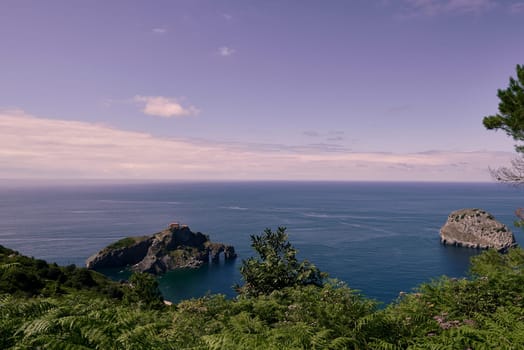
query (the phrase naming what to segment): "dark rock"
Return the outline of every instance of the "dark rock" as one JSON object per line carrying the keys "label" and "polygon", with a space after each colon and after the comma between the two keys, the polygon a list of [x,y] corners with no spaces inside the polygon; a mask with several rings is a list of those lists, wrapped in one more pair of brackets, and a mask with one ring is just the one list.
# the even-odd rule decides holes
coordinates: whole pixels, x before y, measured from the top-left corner
{"label": "dark rock", "polygon": [[211,259],[213,261],[218,261],[220,253],[224,253],[224,256],[225,260],[229,260],[234,259],[237,257],[235,250],[233,246],[227,245],[220,243],[209,243],[208,245],[208,249],[210,253]]}
{"label": "dark rock", "polygon": [[125,238],[105,248],[87,260],[86,266],[91,269],[114,267],[132,266],[133,270],[155,274],[161,274],[167,271],[180,268],[197,268],[209,261],[210,256],[213,261],[217,261],[221,252],[227,260],[236,258],[234,247],[220,243],[211,242],[207,236],[199,232],[193,232],[186,226],[171,224],[168,229],[148,237],[136,238]]}
{"label": "dark rock", "polygon": [[231,260],[236,258],[237,256],[237,255],[233,246],[229,245],[226,245],[224,249],[224,256],[226,260]]}
{"label": "dark rock", "polygon": [[133,265],[141,261],[147,254],[149,248],[153,241],[153,237],[148,237],[144,239],[134,238],[136,242],[127,246],[119,248],[112,248],[109,246],[103,249],[103,250],[87,259],[86,263],[86,267],[90,269],[94,269],[114,267],[120,266]]}

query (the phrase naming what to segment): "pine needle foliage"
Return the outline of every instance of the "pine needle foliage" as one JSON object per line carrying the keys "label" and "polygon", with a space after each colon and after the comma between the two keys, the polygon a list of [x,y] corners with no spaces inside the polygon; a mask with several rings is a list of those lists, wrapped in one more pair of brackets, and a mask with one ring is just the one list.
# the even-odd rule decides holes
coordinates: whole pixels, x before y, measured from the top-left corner
{"label": "pine needle foliage", "polygon": [[[490,130],[503,130],[507,135],[512,137],[515,141],[524,141],[524,65],[516,65],[516,78],[510,77],[508,88],[497,90],[497,95],[500,101],[498,107],[499,112],[494,115],[483,117],[483,123],[486,128]],[[516,150],[521,153],[524,152],[524,147],[517,145]]]}

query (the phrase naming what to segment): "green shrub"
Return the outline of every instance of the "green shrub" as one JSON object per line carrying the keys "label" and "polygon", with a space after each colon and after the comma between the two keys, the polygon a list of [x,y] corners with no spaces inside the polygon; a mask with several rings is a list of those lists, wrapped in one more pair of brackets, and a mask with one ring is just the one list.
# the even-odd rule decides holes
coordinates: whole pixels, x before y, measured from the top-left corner
{"label": "green shrub", "polygon": [[111,250],[115,249],[126,248],[131,246],[149,237],[145,236],[142,236],[140,237],[127,237],[119,240],[109,245],[104,249],[107,250]]}

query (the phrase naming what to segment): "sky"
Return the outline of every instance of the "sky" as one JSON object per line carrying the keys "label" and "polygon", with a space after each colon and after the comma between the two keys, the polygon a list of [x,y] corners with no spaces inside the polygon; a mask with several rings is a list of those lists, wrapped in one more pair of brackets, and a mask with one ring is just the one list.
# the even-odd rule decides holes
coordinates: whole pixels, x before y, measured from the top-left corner
{"label": "sky", "polygon": [[497,89],[506,88],[517,64],[524,64],[524,0],[292,0],[272,1],[236,0],[110,1],[0,0],[0,179],[57,180],[63,179],[154,180],[325,180],[348,181],[490,181],[489,168],[507,165],[515,155],[513,141],[502,132],[486,131],[482,125],[482,117],[498,112]]}

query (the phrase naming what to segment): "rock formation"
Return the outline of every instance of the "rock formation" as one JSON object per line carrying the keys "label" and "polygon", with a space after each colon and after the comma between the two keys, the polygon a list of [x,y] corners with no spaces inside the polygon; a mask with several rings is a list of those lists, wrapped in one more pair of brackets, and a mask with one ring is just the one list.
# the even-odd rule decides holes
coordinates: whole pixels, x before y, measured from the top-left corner
{"label": "rock formation", "polygon": [[480,209],[462,209],[453,212],[449,215],[447,221],[440,231],[441,242],[444,244],[484,249],[493,248],[500,251],[504,251],[516,245],[514,236],[510,229],[505,225],[496,220],[490,213]]}
{"label": "rock formation", "polygon": [[211,242],[207,236],[199,232],[194,233],[186,226],[181,226],[172,223],[167,229],[150,236],[124,238],[108,246],[89,258],[86,262],[87,268],[92,269],[131,266],[133,270],[158,274],[178,268],[197,268],[209,261],[210,255],[213,261],[217,261],[222,251],[226,260],[237,258],[234,247],[220,243]]}

